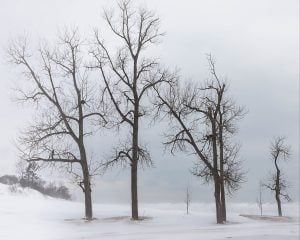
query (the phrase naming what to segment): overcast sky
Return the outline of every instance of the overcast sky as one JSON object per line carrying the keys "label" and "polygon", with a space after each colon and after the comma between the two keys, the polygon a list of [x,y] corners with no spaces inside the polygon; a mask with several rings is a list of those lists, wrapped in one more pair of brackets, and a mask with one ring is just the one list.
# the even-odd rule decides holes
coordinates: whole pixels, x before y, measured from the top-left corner
{"label": "overcast sky", "polygon": [[[142,3],[155,10],[161,18],[161,27],[167,34],[161,44],[152,51],[161,58],[164,64],[171,68],[180,68],[182,78],[200,81],[205,80],[208,75],[205,59],[205,53],[212,53],[216,58],[219,73],[230,82],[230,91],[239,104],[247,106],[249,113],[240,124],[240,131],[236,139],[242,144],[241,155],[245,161],[244,167],[247,172],[247,181],[236,194],[233,201],[255,201],[258,191],[258,181],[265,178],[272,167],[268,150],[270,141],[274,136],[285,135],[292,148],[292,156],[289,162],[283,165],[284,172],[292,184],[291,195],[294,200],[299,200],[299,11],[298,0],[251,0],[246,1],[234,0],[152,0],[144,1],[136,0],[137,4]],[[78,26],[81,32],[89,34],[93,27],[102,27],[104,23],[101,17],[102,8],[110,6],[116,1],[92,0],[0,0],[0,107],[1,111],[0,120],[1,131],[0,140],[0,174],[13,173],[17,152],[14,146],[14,141],[19,131],[30,119],[29,109],[25,109],[10,100],[15,93],[11,90],[15,79],[22,77],[14,68],[6,63],[4,53],[9,41],[18,36],[26,34],[34,42],[41,38],[52,38],[60,28],[67,26]],[[182,201],[184,197],[184,188],[189,182],[192,187],[194,201],[210,201],[213,196],[211,187],[202,185],[200,180],[192,176],[189,171],[195,159],[184,154],[170,155],[164,152],[161,144],[164,125],[146,126],[141,133],[141,138],[149,145],[156,168],[141,170],[139,177],[139,195],[142,202]],[[129,202],[130,198],[129,169],[116,169],[95,180],[94,199],[99,202],[116,201]],[[88,145],[100,156],[107,154],[116,137],[102,133]],[[270,195],[265,193],[266,200],[271,200]]]}

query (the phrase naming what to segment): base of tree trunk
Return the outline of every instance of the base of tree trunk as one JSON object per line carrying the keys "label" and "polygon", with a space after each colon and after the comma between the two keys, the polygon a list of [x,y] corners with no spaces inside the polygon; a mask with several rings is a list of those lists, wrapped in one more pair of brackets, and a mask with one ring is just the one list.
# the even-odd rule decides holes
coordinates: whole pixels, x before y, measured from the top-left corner
{"label": "base of tree trunk", "polygon": [[131,200],[132,216],[131,220],[139,220],[138,207],[138,201],[137,184],[137,164],[133,164],[131,168]]}

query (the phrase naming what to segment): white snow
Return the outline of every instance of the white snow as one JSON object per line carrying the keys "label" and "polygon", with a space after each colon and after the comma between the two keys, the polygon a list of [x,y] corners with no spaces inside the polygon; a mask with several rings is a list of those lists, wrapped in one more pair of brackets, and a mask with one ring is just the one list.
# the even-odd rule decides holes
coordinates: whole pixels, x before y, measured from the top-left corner
{"label": "white snow", "polygon": [[[33,190],[18,188],[16,193],[12,193],[7,185],[0,184],[0,240],[7,240],[99,240],[169,240],[215,240],[220,239],[243,240],[294,240],[299,239],[299,203],[290,203],[283,206],[284,215],[291,217],[286,219],[270,218],[270,220],[253,219],[240,216],[240,214],[257,215],[259,211],[256,204],[242,203],[234,203],[228,204],[228,223],[223,225],[215,225],[214,205],[205,203],[193,203],[191,207],[191,215],[185,215],[185,204],[145,204],[140,206],[140,214],[146,217],[144,221],[130,221],[130,205],[94,204],[94,215],[97,219],[91,222],[82,221],[84,207],[82,203],[55,199],[47,197]],[[264,204],[264,215],[276,215],[276,204]]]}

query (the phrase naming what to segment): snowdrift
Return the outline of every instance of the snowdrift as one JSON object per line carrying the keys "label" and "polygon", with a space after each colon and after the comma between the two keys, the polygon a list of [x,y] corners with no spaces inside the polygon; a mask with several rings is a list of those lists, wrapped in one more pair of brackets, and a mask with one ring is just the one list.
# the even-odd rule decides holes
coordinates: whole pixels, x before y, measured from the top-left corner
{"label": "snowdrift", "polygon": [[[242,203],[228,203],[228,216],[229,222],[223,225],[215,225],[214,204],[202,203],[192,203],[190,216],[185,214],[185,205],[168,203],[154,204],[140,204],[140,214],[144,216],[144,220],[134,222],[130,220],[130,205],[94,204],[94,215],[96,220],[89,222],[83,221],[84,209],[83,203],[57,199],[46,197],[34,190],[18,188],[15,192],[6,185],[0,184],[0,240],[75,240],[79,239],[92,240],[159,240],[202,240],[224,239],[241,240],[294,240],[299,239],[299,203],[293,203],[283,205],[284,215],[289,217],[287,221],[272,221],[267,219],[259,219],[240,216],[240,214],[257,216],[259,210],[256,204]],[[264,215],[269,216],[276,214],[276,204],[264,204]]]}

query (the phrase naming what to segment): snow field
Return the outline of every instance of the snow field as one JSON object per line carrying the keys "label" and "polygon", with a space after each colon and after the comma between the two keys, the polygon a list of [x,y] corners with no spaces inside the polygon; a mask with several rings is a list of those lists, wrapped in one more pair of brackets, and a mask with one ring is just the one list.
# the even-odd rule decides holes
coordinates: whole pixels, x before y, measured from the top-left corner
{"label": "snow field", "polygon": [[[259,210],[256,204],[242,203],[228,203],[228,223],[221,225],[215,225],[214,204],[202,203],[192,203],[190,216],[185,214],[185,204],[162,203],[158,204],[140,204],[140,215],[145,216],[144,220],[134,222],[130,220],[130,205],[94,204],[94,215],[96,219],[91,222],[87,222],[82,219],[84,212],[84,207],[83,203],[69,201],[50,198],[30,189],[18,189],[17,193],[12,193],[7,185],[0,184],[0,240],[7,240],[88,240],[161,240],[214,240],[221,239],[244,240],[294,240],[299,239],[299,203],[290,203],[283,206],[284,215],[291,217],[290,219],[271,218],[267,220],[252,219],[240,216],[240,214],[259,214]],[[276,204],[264,204],[264,215],[276,215]]]}

